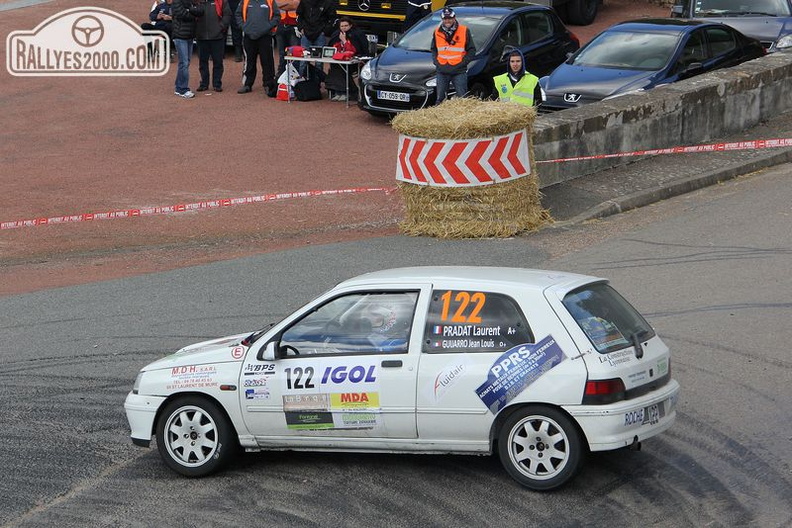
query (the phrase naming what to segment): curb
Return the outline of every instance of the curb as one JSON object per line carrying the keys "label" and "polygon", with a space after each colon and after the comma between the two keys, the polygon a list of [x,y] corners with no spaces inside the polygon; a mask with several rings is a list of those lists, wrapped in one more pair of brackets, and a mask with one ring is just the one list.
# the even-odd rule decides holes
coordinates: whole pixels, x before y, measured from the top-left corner
{"label": "curb", "polygon": [[548,228],[562,228],[591,220],[599,219],[649,205],[673,197],[691,192],[745,175],[759,170],[778,165],[792,162],[792,149],[784,149],[783,151],[769,154],[747,162],[741,162],[699,175],[684,178],[664,186],[645,189],[600,203],[594,206],[570,219],[552,224]]}

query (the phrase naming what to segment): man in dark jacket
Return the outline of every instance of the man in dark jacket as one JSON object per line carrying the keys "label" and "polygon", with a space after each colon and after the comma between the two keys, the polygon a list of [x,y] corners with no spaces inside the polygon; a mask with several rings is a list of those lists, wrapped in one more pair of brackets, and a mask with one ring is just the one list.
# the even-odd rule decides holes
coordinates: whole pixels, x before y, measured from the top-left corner
{"label": "man in dark jacket", "polygon": [[196,19],[203,15],[203,8],[194,0],[173,0],[172,7],[173,24],[172,29],[172,34],[178,57],[177,75],[175,85],[175,95],[188,99],[194,97],[194,93],[189,88],[189,67],[192,50],[192,44],[196,31]]}
{"label": "man in dark jacket", "polygon": [[210,80],[209,69],[209,60],[210,56],[213,64],[211,79],[213,88],[216,92],[222,92],[223,60],[225,50],[226,32],[231,22],[232,14],[227,0],[198,0],[203,9],[203,15],[197,19],[196,37],[199,59],[199,69],[201,80],[198,91],[204,91],[208,89]]}
{"label": "man in dark jacket", "polygon": [[464,97],[467,92],[467,67],[476,52],[475,46],[469,29],[457,21],[454,10],[449,7],[444,7],[441,14],[441,24],[435,31],[431,45],[431,49],[436,70],[436,88],[437,92],[436,103],[440,103],[446,98],[450,81],[453,83],[457,97]]}
{"label": "man in dark jacket", "polygon": [[325,46],[327,42],[327,38],[332,32],[335,24],[337,0],[301,0],[296,10],[298,31],[301,38],[301,46],[305,48],[312,46]]}
{"label": "man in dark jacket", "polygon": [[237,23],[242,27],[243,33],[244,62],[243,85],[237,92],[241,94],[251,92],[257,72],[256,61],[258,57],[260,61],[262,70],[262,82],[268,96],[277,97],[277,86],[275,76],[272,37],[277,27],[280,17],[279,9],[275,0],[241,0],[236,13]]}

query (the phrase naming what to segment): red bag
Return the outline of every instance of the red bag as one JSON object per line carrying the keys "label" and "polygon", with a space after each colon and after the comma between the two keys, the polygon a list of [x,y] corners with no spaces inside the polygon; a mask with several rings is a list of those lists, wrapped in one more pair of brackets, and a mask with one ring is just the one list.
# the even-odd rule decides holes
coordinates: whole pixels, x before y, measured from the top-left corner
{"label": "red bag", "polygon": [[[290,92],[286,84],[279,84],[278,87],[276,99],[282,101],[288,101]],[[294,100],[295,96],[293,91],[291,91],[291,100]]]}
{"label": "red bag", "polygon": [[335,60],[351,60],[354,56],[354,52],[350,51],[340,52],[336,51],[332,57]]}
{"label": "red bag", "polygon": [[305,56],[304,55],[304,51],[305,49],[301,46],[291,46],[286,48],[286,54],[290,56],[301,57]]}

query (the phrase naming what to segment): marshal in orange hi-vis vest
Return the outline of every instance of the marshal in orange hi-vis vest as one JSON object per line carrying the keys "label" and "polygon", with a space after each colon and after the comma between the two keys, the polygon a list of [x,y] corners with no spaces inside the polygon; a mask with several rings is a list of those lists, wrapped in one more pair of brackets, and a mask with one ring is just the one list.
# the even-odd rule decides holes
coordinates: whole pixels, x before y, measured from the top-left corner
{"label": "marshal in orange hi-vis vest", "polygon": [[442,30],[438,27],[435,31],[435,43],[437,50],[437,63],[444,65],[456,65],[462,62],[465,52],[467,41],[466,41],[468,32],[466,26],[459,24],[457,29],[452,38],[452,42],[448,43]]}

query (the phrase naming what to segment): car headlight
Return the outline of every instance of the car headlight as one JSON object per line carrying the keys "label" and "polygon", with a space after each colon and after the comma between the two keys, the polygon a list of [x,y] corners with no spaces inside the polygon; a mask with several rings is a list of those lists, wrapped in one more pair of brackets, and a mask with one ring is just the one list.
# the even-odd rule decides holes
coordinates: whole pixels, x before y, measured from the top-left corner
{"label": "car headlight", "polygon": [[360,78],[367,81],[372,79],[372,75],[370,62],[367,62],[362,68],[360,72]]}
{"label": "car headlight", "polygon": [[779,38],[774,45],[774,49],[779,50],[786,49],[792,47],[792,34]]}
{"label": "car headlight", "polygon": [[134,394],[138,394],[139,389],[144,372],[140,371],[138,374],[133,385],[132,393]]}
{"label": "car headlight", "polygon": [[433,77],[426,81],[425,86],[430,87],[436,87],[436,77]]}

